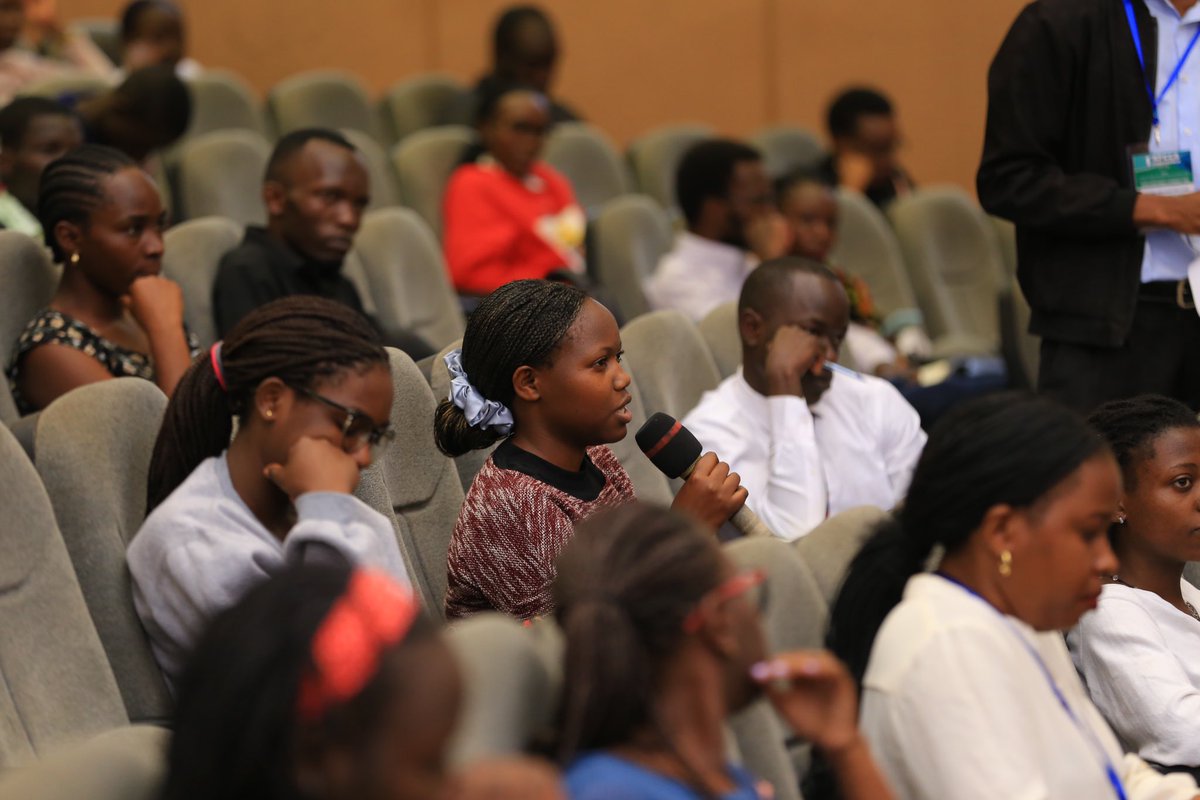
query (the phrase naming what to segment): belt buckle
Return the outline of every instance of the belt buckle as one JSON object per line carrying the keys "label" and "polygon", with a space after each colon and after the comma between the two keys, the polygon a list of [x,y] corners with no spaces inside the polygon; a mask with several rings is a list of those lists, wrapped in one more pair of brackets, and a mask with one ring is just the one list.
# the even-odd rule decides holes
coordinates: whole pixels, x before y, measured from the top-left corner
{"label": "belt buckle", "polygon": [[1176,293],[1175,302],[1180,309],[1191,310],[1196,308],[1194,297],[1191,294],[1189,280],[1179,280],[1176,285]]}

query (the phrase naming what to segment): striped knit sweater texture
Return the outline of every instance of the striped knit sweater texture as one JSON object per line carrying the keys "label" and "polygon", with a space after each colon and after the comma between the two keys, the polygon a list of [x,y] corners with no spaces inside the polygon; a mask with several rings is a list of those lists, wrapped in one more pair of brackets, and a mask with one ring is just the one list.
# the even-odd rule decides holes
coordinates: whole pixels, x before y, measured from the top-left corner
{"label": "striped knit sweater texture", "polygon": [[608,447],[600,446],[588,449],[589,458],[605,477],[605,487],[593,501],[583,501],[524,473],[496,466],[490,456],[474,479],[457,520],[448,551],[448,585],[445,608],[447,618],[459,618],[481,611],[496,610],[524,619],[552,613],[551,591],[556,559],[572,535],[574,524],[605,507],[624,504],[635,500],[633,485],[614,453]]}

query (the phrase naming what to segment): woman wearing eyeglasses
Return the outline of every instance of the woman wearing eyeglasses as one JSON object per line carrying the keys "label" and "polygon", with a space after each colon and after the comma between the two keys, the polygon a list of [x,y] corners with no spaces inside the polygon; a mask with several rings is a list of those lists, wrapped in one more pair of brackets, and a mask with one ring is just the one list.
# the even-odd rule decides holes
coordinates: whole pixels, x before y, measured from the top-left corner
{"label": "woman wearing eyeglasses", "polygon": [[135,603],[160,666],[171,682],[208,619],[240,598],[246,590],[290,563],[335,559],[380,569],[401,580],[408,577],[390,521],[352,495],[376,448],[392,439],[389,422],[393,393],[388,357],[368,320],[342,304],[316,297],[294,296],[269,303],[248,315],[185,372],[169,405],[155,445],[148,486],[149,515],[127,552]]}
{"label": "woman wearing eyeglasses", "polygon": [[824,651],[793,652],[768,658],[759,615],[767,600],[762,572],[738,570],[704,528],[674,513],[635,503],[600,512],[582,523],[559,559],[554,589],[556,616],[566,636],[565,692],[559,745],[571,800],[752,800],[771,796],[770,789],[726,760],[724,725],[726,718],[765,692],[795,734],[812,742],[834,767],[844,800],[886,800],[892,796],[858,730],[855,688],[844,666]]}

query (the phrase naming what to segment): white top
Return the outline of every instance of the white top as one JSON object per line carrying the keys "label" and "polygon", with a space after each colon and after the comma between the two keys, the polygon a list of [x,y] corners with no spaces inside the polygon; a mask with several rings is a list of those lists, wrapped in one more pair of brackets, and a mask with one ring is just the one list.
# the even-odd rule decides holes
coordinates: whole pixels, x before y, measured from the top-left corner
{"label": "white top", "polygon": [[646,281],[644,287],[648,302],[654,310],[675,309],[697,322],[719,305],[738,300],[743,282],[758,262],[744,250],[685,231],[677,235],[673,249],[661,259],[655,271]]}
{"label": "white top", "polygon": [[[1120,776],[1129,800],[1163,800],[1197,796],[1195,780],[1185,774],[1161,775],[1135,755],[1126,755],[1088,696],[1076,673],[1060,632],[1038,633],[1014,618],[1002,616],[986,602],[936,574],[911,577],[901,603],[888,615],[876,639],[864,680],[861,727],[898,797],[910,800],[957,798],[978,800],[1112,800],[1117,796],[1108,779],[1100,751]],[[1060,704],[1030,647],[1039,655],[1084,730],[1076,725]]]}
{"label": "white top", "polygon": [[407,583],[408,577],[391,522],[352,495],[329,492],[307,493],[295,500],[298,520],[282,542],[261,524],[234,489],[224,454],[202,462],[186,480],[149,515],[126,551],[132,582],[134,605],[148,633],[156,659],[171,685],[178,676],[189,652],[211,618],[240,599],[245,592],[289,563],[329,558],[331,550],[353,563],[376,567]]}
{"label": "white top", "polygon": [[[1128,749],[1151,761],[1168,766],[1200,766],[1200,622],[1179,610],[1154,593],[1117,584],[1104,586],[1097,611],[1084,617],[1067,639],[1076,665],[1084,679],[1093,700]],[[1183,579],[1183,597],[1200,609],[1200,591]]]}
{"label": "white top", "polygon": [[916,462],[926,441],[917,413],[890,383],[865,374],[861,380],[834,373],[830,387],[811,410],[804,398],[792,396],[764,396],[753,389],[739,371],[708,392],[682,422],[704,445],[732,466],[749,492],[747,504],[779,538],[796,540],[831,515],[857,506],[870,505],[891,510],[906,493]]}

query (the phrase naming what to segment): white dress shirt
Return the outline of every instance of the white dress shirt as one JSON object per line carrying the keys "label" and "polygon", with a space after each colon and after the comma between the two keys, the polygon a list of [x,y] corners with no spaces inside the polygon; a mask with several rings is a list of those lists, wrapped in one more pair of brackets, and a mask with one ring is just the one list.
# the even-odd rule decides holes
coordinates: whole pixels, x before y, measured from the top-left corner
{"label": "white dress shirt", "polygon": [[684,231],[677,235],[673,249],[661,259],[655,271],[646,281],[644,288],[649,303],[654,310],[675,309],[697,322],[719,305],[738,300],[743,282],[757,264],[757,260],[742,249]]}
{"label": "white dress shirt", "polygon": [[[1116,793],[1106,774],[1106,762],[1114,768],[1130,800],[1161,800],[1196,797],[1196,781],[1186,774],[1160,775],[1134,754],[1126,754],[1083,688],[1060,632],[1039,633],[940,576],[915,575],[907,585],[902,602],[887,617],[876,638],[863,684],[861,727],[897,795],[908,800],[1018,800],[1115,800]],[[1079,724],[1073,721],[1060,703],[1037,658],[1043,662]]]}
{"label": "white dress shirt", "polygon": [[[1154,593],[1117,584],[1105,585],[1096,611],[1084,617],[1068,638],[1075,664],[1083,676],[1092,699],[1128,749],[1151,761],[1170,766],[1200,766],[1200,622],[1179,610]],[[1200,609],[1200,590],[1181,580],[1184,598]]]}
{"label": "white dress shirt", "polygon": [[892,509],[906,493],[912,472],[926,440],[918,415],[893,386],[885,381],[865,374],[862,380],[835,374],[829,388],[812,409],[802,397],[761,395],[746,382],[740,369],[715,390],[704,393],[699,405],[682,421],[704,446],[729,463],[749,492],[747,504],[777,536],[792,541],[804,535],[830,515],[862,504]]}

